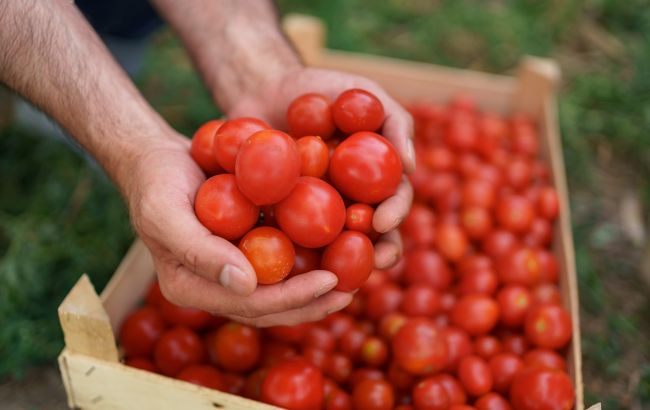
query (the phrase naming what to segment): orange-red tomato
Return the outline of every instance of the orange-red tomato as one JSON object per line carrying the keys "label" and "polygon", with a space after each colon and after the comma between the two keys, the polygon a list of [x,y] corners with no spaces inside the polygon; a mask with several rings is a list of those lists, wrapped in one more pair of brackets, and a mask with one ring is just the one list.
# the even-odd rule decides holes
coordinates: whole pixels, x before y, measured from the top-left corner
{"label": "orange-red tomato", "polygon": [[502,257],[497,265],[497,269],[500,281],[504,284],[520,285],[530,287],[539,283],[541,275],[541,264],[538,256],[539,254],[536,250],[519,246]]}
{"label": "orange-red tomato", "polygon": [[211,361],[226,370],[236,372],[243,372],[249,370],[259,362],[261,348],[259,331],[255,328],[234,322],[228,322],[211,334],[206,339],[206,345]]}
{"label": "orange-red tomato", "polygon": [[383,105],[376,96],[369,92],[361,89],[350,89],[340,94],[332,106],[332,111],[334,122],[339,129],[346,133],[353,133],[361,131],[375,131],[380,128],[383,123],[385,114]]}
{"label": "orange-red tomato", "polygon": [[477,294],[470,294],[464,296],[457,301],[451,312],[451,319],[453,324],[463,329],[473,336],[479,335],[487,333],[494,328],[498,320],[499,314],[499,307],[495,300],[488,296]]}
{"label": "orange-red tomato", "polygon": [[405,261],[404,274],[404,280],[408,285],[424,284],[432,286],[437,290],[443,291],[449,287],[452,281],[452,274],[446,261],[442,258],[440,254],[433,250],[424,248],[420,248],[407,252],[404,256]]}
{"label": "orange-red tomato", "polygon": [[472,396],[480,396],[491,391],[493,384],[492,374],[488,365],[485,360],[478,356],[474,355],[469,355],[460,360],[458,371],[459,380],[466,392]]}
{"label": "orange-red tomato", "polygon": [[437,380],[432,377],[428,377],[418,382],[414,387],[412,393],[413,403],[417,410],[447,410],[450,404],[450,399],[444,386]]}
{"label": "orange-red tomato", "polygon": [[334,122],[330,106],[330,102],[328,98],[321,94],[313,93],[309,93],[300,96],[291,102],[287,111],[287,122],[290,134],[297,139],[306,136],[317,136],[324,139],[331,137],[335,130]]}
{"label": "orange-red tomato", "polygon": [[296,144],[300,155],[300,175],[305,176],[310,176],[319,178],[325,175],[329,164],[329,150],[327,146],[320,137],[310,136],[306,136],[297,140]]}
{"label": "orange-red tomato", "polygon": [[526,338],[534,345],[542,348],[559,349],[565,346],[571,338],[571,319],[569,314],[563,307],[556,305],[541,305],[534,307],[527,313],[524,324]]}
{"label": "orange-red tomato", "polygon": [[569,377],[566,373],[559,371],[536,369],[532,369],[521,372],[514,380],[510,392],[510,397],[513,407],[518,410],[537,410],[541,409],[556,410],[569,410],[573,408],[575,399],[574,386]]}
{"label": "orange-red tomato", "polygon": [[523,363],[526,368],[539,368],[551,370],[557,370],[566,371],[566,360],[555,351],[550,349],[537,348],[530,350],[523,355]]}
{"label": "orange-red tomato", "polygon": [[210,120],[197,129],[192,138],[190,150],[190,155],[203,171],[206,175],[211,176],[220,173],[222,169],[215,157],[214,152],[214,142],[216,134],[219,129],[225,122],[225,120]]}
{"label": "orange-red tomato", "polygon": [[171,325],[178,326],[185,326],[195,330],[199,330],[208,326],[214,317],[211,314],[205,311],[195,308],[178,306],[164,298],[159,305],[160,313],[165,321]]}
{"label": "orange-red tomato", "polygon": [[265,402],[273,405],[291,410],[305,410],[320,409],[324,401],[323,378],[321,371],[302,358],[295,358],[280,363],[270,368],[263,380],[261,387],[261,400]]}
{"label": "orange-red tomato", "polygon": [[370,274],[374,265],[374,250],[371,242],[368,237],[361,233],[353,231],[345,231],[338,236],[324,251],[321,263],[321,267],[336,274],[339,280],[335,289],[343,291],[351,291],[357,289],[363,284]]}
{"label": "orange-red tomato", "polygon": [[271,127],[263,121],[255,118],[245,117],[227,120],[218,130],[215,137],[213,147],[214,155],[221,167],[228,172],[232,173],[235,172],[235,164],[238,153],[241,146],[250,136],[259,131],[267,129]]}
{"label": "orange-red tomato", "polygon": [[468,250],[469,246],[468,240],[466,235],[460,227],[454,224],[445,223],[440,225],[439,224],[436,234],[436,247],[442,256],[451,261],[455,262],[460,260],[465,255]]}
{"label": "orange-red tomato", "polygon": [[417,202],[412,205],[410,212],[400,227],[400,231],[407,249],[418,247],[427,247],[433,245],[435,238],[435,218],[434,213],[425,205]]}
{"label": "orange-red tomato", "polygon": [[504,397],[499,394],[494,392],[490,392],[482,396],[475,402],[475,406],[477,410],[511,410],[512,408],[510,404]]}
{"label": "orange-red tomato", "polygon": [[226,386],[220,371],[209,365],[192,365],[183,369],[176,377],[177,379],[213,389],[224,391]]}
{"label": "orange-red tomato", "polygon": [[492,218],[489,211],[485,208],[473,206],[464,208],[461,212],[460,217],[461,224],[468,237],[475,240],[479,240],[489,233],[492,228]]}
{"label": "orange-red tomato", "polygon": [[257,227],[249,232],[240,240],[239,248],[249,261],[255,270],[258,283],[267,285],[277,283],[286,277],[290,272],[294,264],[295,258],[295,249],[290,239],[280,230],[270,227]]}
{"label": "orange-red tomato", "polygon": [[502,348],[500,340],[496,337],[491,335],[483,335],[478,337],[474,340],[473,349],[474,353],[484,359],[487,360],[501,352]]}
{"label": "orange-red tomato", "polygon": [[166,331],[158,340],[155,345],[153,353],[154,363],[161,373],[170,376],[175,376],[185,367],[203,362],[205,355],[205,349],[198,335],[193,331],[186,327],[179,326]]}
{"label": "orange-red tomato", "polygon": [[498,279],[496,274],[490,269],[482,269],[468,272],[462,275],[457,289],[458,293],[462,295],[466,294],[477,293],[488,295],[493,295],[498,286]]}
{"label": "orange-red tomato", "polygon": [[515,376],[524,369],[524,364],[519,356],[510,352],[504,352],[496,355],[489,359],[489,365],[494,384],[494,390],[504,394],[508,392]]}
{"label": "orange-red tomato", "polygon": [[390,384],[383,380],[364,380],[353,389],[352,398],[353,408],[357,409],[372,410],[389,410],[393,409],[395,399],[393,390]]}
{"label": "orange-red tomato", "polygon": [[152,360],[146,357],[131,357],[125,359],[124,362],[125,365],[139,369],[144,370],[155,373],[159,373],[159,371],[155,365]]}
{"label": "orange-red tomato", "polygon": [[126,357],[133,356],[149,356],[153,349],[155,344],[165,330],[165,324],[161,315],[158,311],[151,307],[144,307],[134,311],[126,318],[121,327],[120,334],[120,343],[124,349]]}
{"label": "orange-red tomato", "polygon": [[405,290],[401,306],[401,311],[408,316],[420,316],[431,317],[435,315],[441,308],[440,294],[436,291],[434,287],[424,284],[419,284],[415,285],[412,285]]}
{"label": "orange-red tomato", "polygon": [[394,358],[401,368],[415,375],[426,375],[434,373],[442,368],[446,365],[448,357],[447,344],[441,331],[431,320],[424,318],[411,318],[400,328],[392,339],[392,343]]}
{"label": "orange-red tomato", "polygon": [[496,298],[499,305],[500,313],[500,322],[506,326],[513,327],[521,326],[524,322],[526,315],[532,304],[532,299],[531,294],[527,288],[517,285],[506,285],[499,290]]}
{"label": "orange-red tomato", "polygon": [[540,192],[537,204],[537,210],[540,215],[548,220],[553,221],[557,217],[559,209],[559,202],[556,191],[551,187],[545,187],[540,190]]}
{"label": "orange-red tomato", "polygon": [[369,366],[378,367],[384,364],[388,357],[388,346],[384,340],[375,336],[367,337],[360,348],[360,359]]}
{"label": "orange-red tomato", "polygon": [[464,357],[473,353],[473,347],[468,334],[465,330],[453,326],[449,326],[443,329],[443,336],[447,345],[448,357],[444,370],[447,371],[452,372],[456,371],[459,361]]}
{"label": "orange-red tomato", "polygon": [[370,237],[376,234],[373,228],[372,224],[374,213],[374,209],[367,204],[357,203],[349,206],[346,211],[346,219],[345,228],[349,230],[360,232]]}
{"label": "orange-red tomato", "polygon": [[498,201],[497,206],[496,217],[498,222],[502,227],[515,233],[522,233],[527,231],[530,227],[534,218],[534,209],[529,200],[525,197],[517,195],[508,195]]}

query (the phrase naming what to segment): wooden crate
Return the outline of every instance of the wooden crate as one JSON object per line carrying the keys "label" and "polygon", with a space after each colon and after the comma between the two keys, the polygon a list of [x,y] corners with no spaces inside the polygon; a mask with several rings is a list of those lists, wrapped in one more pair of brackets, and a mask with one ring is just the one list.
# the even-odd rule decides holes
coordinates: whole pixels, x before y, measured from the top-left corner
{"label": "wooden crate", "polygon": [[[541,156],[550,164],[553,183],[560,197],[560,216],[554,228],[554,251],[560,263],[560,287],[564,305],[572,315],[573,338],[568,350],[567,363],[576,388],[576,410],[584,409],[582,381],[578,297],[566,179],[559,135],[555,97],[560,74],[554,61],[530,57],[523,59],[515,77],[487,74],[381,57],[323,49],[325,30],[319,20],[305,16],[288,16],[284,22],[285,30],[309,65],[353,72],[375,80],[397,99],[404,101],[445,101],[454,94],[461,92],[473,97],[482,108],[504,113],[515,111],[527,113],[538,122],[542,139]],[[264,409],[273,407],[246,399],[129,367],[120,363],[115,335],[126,315],[138,305],[155,274],[150,254],[142,242],[136,240],[100,297],[95,291],[87,276],[83,275],[59,307],[59,315],[65,338],[65,347],[58,360],[70,407],[89,409],[174,409],[180,406],[195,409]]]}

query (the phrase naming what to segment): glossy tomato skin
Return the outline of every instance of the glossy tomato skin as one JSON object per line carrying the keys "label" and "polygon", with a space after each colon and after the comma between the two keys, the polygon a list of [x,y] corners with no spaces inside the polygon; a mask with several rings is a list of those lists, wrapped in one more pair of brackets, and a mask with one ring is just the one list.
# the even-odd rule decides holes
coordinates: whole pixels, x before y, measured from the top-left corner
{"label": "glossy tomato skin", "polygon": [[257,277],[257,282],[265,285],[277,283],[286,277],[290,272],[293,267],[295,259],[295,251],[292,241],[281,231],[271,227],[258,227],[248,232],[242,239],[239,244],[239,248],[249,261],[255,270]]}
{"label": "glossy tomato skin", "polygon": [[541,305],[532,308],[526,316],[524,326],[526,338],[534,345],[542,348],[559,349],[565,346],[571,338],[571,319],[569,314],[563,307],[556,305]]}
{"label": "glossy tomato skin", "polygon": [[432,286],[428,286],[423,284],[413,285],[405,290],[401,306],[401,311],[408,316],[419,316],[432,317],[441,310],[440,294]]}
{"label": "glossy tomato skin", "polygon": [[376,96],[367,91],[359,89],[350,89],[340,94],[332,106],[332,111],[334,122],[339,129],[346,133],[353,133],[361,131],[375,131],[380,128],[383,123],[385,114],[383,105]]}
{"label": "glossy tomato skin", "polygon": [[124,364],[128,366],[147,371],[155,373],[159,373],[159,371],[155,365],[152,360],[146,357],[131,357],[125,359]]}
{"label": "glossy tomato skin", "polygon": [[399,312],[392,312],[382,317],[379,323],[379,333],[384,339],[389,340],[394,336],[401,327],[405,324],[407,320],[407,316]]}
{"label": "glossy tomato skin", "polygon": [[532,298],[530,293],[527,288],[517,285],[506,285],[499,290],[496,297],[500,311],[500,321],[504,326],[514,327],[521,326],[532,303]]}
{"label": "glossy tomato skin", "polygon": [[327,247],[323,253],[321,264],[321,268],[333,272],[338,278],[338,283],[335,289],[348,292],[359,288],[366,280],[372,271],[374,264],[374,249],[371,242],[368,237],[361,233],[353,231],[344,231],[330,244]]}
{"label": "glossy tomato skin", "polygon": [[278,364],[270,369],[263,381],[261,391],[261,400],[267,403],[291,410],[308,410],[321,408],[324,400],[323,385],[324,385],[322,373],[316,368],[304,359],[300,358],[294,358]]}
{"label": "glossy tomato skin", "polygon": [[360,232],[371,238],[376,233],[373,228],[372,224],[374,213],[374,209],[367,204],[357,203],[349,206],[346,211],[346,219],[345,228],[349,230]]}
{"label": "glossy tomato skin", "polygon": [[260,357],[261,348],[259,332],[257,329],[235,322],[228,322],[207,337],[206,344],[211,361],[226,370],[236,372],[241,372],[249,370],[255,366],[258,362]]}
{"label": "glossy tomato skin", "polygon": [[370,366],[377,367],[382,366],[386,361],[388,357],[388,347],[384,340],[375,336],[371,336],[365,340],[361,347],[360,355],[363,362]]}
{"label": "glossy tomato skin", "polygon": [[524,369],[524,364],[520,357],[513,353],[507,352],[500,353],[489,359],[489,365],[493,380],[493,389],[498,392],[506,394],[509,390],[515,376]]}
{"label": "glossy tomato skin", "polygon": [[190,150],[190,155],[203,171],[206,175],[211,176],[219,173],[223,170],[215,158],[214,151],[214,141],[218,130],[225,122],[225,120],[210,120],[202,125],[193,135]]}
{"label": "glossy tomato skin", "polygon": [[393,354],[396,361],[404,370],[416,375],[426,375],[431,374],[443,368],[446,364],[448,357],[447,345],[444,337],[441,331],[431,320],[424,318],[412,318],[407,321],[397,332],[392,340]]}
{"label": "glossy tomato skin", "polygon": [[379,320],[385,315],[398,310],[403,298],[403,293],[400,287],[393,283],[388,282],[381,285],[372,293],[367,296],[366,309],[366,316],[372,320]]}
{"label": "glossy tomato skin", "polygon": [[496,202],[496,192],[493,184],[488,181],[473,178],[466,181],[462,186],[461,195],[462,201],[465,206],[474,206],[488,209],[492,209]]}
{"label": "glossy tomato skin", "polygon": [[175,327],[165,332],[157,341],[153,351],[154,362],[161,373],[170,376],[175,376],[184,368],[188,366],[201,363],[204,359],[205,355],[205,350],[200,338],[195,332],[185,327]]}
{"label": "glossy tomato skin", "polygon": [[498,276],[490,269],[484,269],[480,270],[476,270],[463,274],[458,285],[458,293],[462,295],[474,293],[478,293],[488,295],[492,295],[496,290],[498,286]]}
{"label": "glossy tomato skin", "polygon": [[566,371],[566,360],[555,351],[550,349],[537,348],[530,350],[523,355],[523,363],[526,368],[538,368],[542,369]]}
{"label": "glossy tomato skin", "polygon": [[275,206],[276,219],[281,228],[294,243],[307,248],[319,248],[327,245],[338,237],[345,223],[346,212],[343,200],[340,195],[332,186],[321,180],[313,177],[300,177],[293,191],[283,200]]}
{"label": "glossy tomato skin", "polygon": [[551,187],[543,187],[540,192],[537,204],[537,208],[538,212],[542,217],[548,219],[546,220],[552,221],[556,219],[559,211],[559,201],[556,190]]}
{"label": "glossy tomato skin", "polygon": [[351,359],[347,356],[340,353],[335,353],[327,356],[325,360],[324,373],[338,383],[345,383],[349,378],[352,372],[353,366]]}
{"label": "glossy tomato skin", "polygon": [[352,403],[351,396],[346,392],[340,389],[335,389],[325,400],[325,410],[352,410]]}
{"label": "glossy tomato skin", "polygon": [[482,244],[483,251],[490,257],[497,259],[509,252],[517,246],[518,242],[517,238],[513,233],[503,229],[496,229],[491,232],[483,239]]}
{"label": "glossy tomato skin", "polygon": [[407,252],[404,257],[405,262],[404,273],[404,279],[406,283],[410,285],[425,284],[433,287],[437,290],[442,291],[446,290],[450,285],[452,281],[452,273],[445,259],[435,250],[421,248]]}
{"label": "glossy tomato skin", "polygon": [[333,334],[326,327],[318,325],[310,327],[307,333],[303,342],[303,346],[308,346],[318,348],[323,350],[327,352],[331,352],[335,350],[336,344],[336,340]]}
{"label": "glossy tomato skin", "polygon": [[488,360],[492,357],[500,353],[502,349],[501,342],[497,337],[490,335],[483,335],[478,337],[474,340],[473,349],[475,354],[486,360]]}
{"label": "glossy tomato skin", "polygon": [[123,323],[120,332],[120,343],[124,349],[126,356],[150,356],[155,344],[165,330],[165,324],[163,319],[159,312],[151,307],[143,307],[131,313]]}
{"label": "glossy tomato skin", "polygon": [[159,308],[163,319],[171,325],[178,326],[185,326],[195,330],[199,330],[208,326],[212,320],[213,316],[207,312],[199,309],[188,307],[182,307],[174,304],[166,299],[163,299]]}
{"label": "glossy tomato skin", "polygon": [[450,400],[446,390],[440,382],[433,378],[429,377],[422,380],[415,385],[412,392],[413,404],[417,410],[447,410],[450,404]]}
{"label": "glossy tomato skin", "polygon": [[517,247],[503,256],[497,264],[497,268],[499,275],[500,281],[505,284],[514,285],[518,285],[530,287],[539,283],[541,276],[541,266],[537,251],[533,249],[524,247]]}
{"label": "glossy tomato skin", "polygon": [[490,369],[486,361],[478,356],[474,355],[469,355],[462,359],[459,364],[458,371],[458,377],[464,389],[469,395],[477,397],[490,392],[493,386],[493,381]]}
{"label": "glossy tomato skin", "polygon": [[518,410],[569,410],[573,408],[575,399],[573,383],[566,373],[559,371],[535,369],[531,369],[520,373],[514,380],[510,392],[510,397],[513,407]]}
{"label": "glossy tomato skin", "polygon": [[461,211],[460,218],[461,224],[469,238],[475,240],[479,240],[486,236],[492,230],[492,218],[488,209],[474,206],[465,208]]}
{"label": "glossy tomato skin", "polygon": [[509,195],[500,199],[497,204],[496,217],[498,222],[502,227],[515,233],[525,233],[530,227],[535,215],[533,206],[526,197],[518,195]]}
{"label": "glossy tomato skin", "polygon": [[450,223],[442,223],[437,227],[436,238],[436,248],[442,256],[451,261],[456,262],[460,260],[467,252],[469,247],[468,237],[458,225]]}
{"label": "glossy tomato skin", "polygon": [[475,336],[487,333],[494,328],[498,320],[499,314],[498,304],[493,299],[488,296],[477,294],[470,294],[464,296],[458,300],[451,312],[451,319],[453,324],[467,331],[470,335]]}
{"label": "glossy tomato skin", "polygon": [[426,205],[416,202],[412,206],[410,211],[400,228],[400,229],[406,249],[431,246],[434,242],[435,238],[435,218],[434,214]]}
{"label": "glossy tomato skin", "polygon": [[347,356],[352,360],[358,360],[360,356],[362,346],[368,336],[358,325],[350,329],[346,333],[342,334],[339,340],[339,350]]}
{"label": "glossy tomato skin", "polygon": [[229,173],[234,173],[237,155],[241,146],[250,136],[259,131],[268,129],[271,127],[263,121],[255,118],[246,117],[227,120],[217,131],[214,141],[213,149],[215,158],[221,167]]}
{"label": "glossy tomato skin", "polygon": [[207,365],[193,365],[185,368],[175,377],[178,379],[202,386],[217,390],[224,391],[226,386],[221,373],[214,367]]}
{"label": "glossy tomato skin", "polygon": [[228,174],[222,174],[211,177],[202,184],[197,193],[194,204],[196,216],[202,224],[214,234],[228,240],[238,239],[254,226],[259,216],[259,208],[243,195],[237,186],[235,176]]}
{"label": "glossy tomato skin", "polygon": [[327,146],[320,137],[314,136],[304,136],[296,141],[297,146],[300,157],[300,176],[310,176],[319,178],[326,174],[329,163],[329,150]]}
{"label": "glossy tomato skin", "polygon": [[333,185],[344,195],[356,201],[369,204],[378,203],[395,194],[402,177],[402,164],[397,152],[390,142],[381,136],[371,132],[359,132],[350,136],[336,147],[330,160],[329,175]]}
{"label": "glossy tomato skin", "polygon": [[462,358],[473,353],[473,347],[469,336],[467,332],[457,327],[449,326],[442,330],[447,347],[448,356],[446,364],[444,368],[445,371],[452,372],[456,371],[459,363]]}
{"label": "glossy tomato skin", "polygon": [[446,392],[449,400],[449,405],[460,404],[464,404],[467,400],[467,396],[462,386],[458,380],[454,377],[447,373],[441,373],[434,376],[429,377],[434,381],[440,383]]}
{"label": "glossy tomato skin", "polygon": [[289,105],[286,118],[290,134],[297,139],[306,136],[317,136],[324,139],[331,137],[335,130],[335,126],[330,106],[331,106],[329,99],[321,94],[313,93],[309,93],[298,97]]}
{"label": "glossy tomato skin", "polygon": [[319,250],[306,248],[299,246],[294,246],[295,252],[295,261],[289,276],[293,276],[304,273],[314,270],[319,269],[320,266],[321,254]]}
{"label": "glossy tomato skin", "polygon": [[490,392],[482,396],[475,402],[475,406],[477,410],[511,410],[512,408],[510,404],[504,397],[499,394],[494,392]]}
{"label": "glossy tomato skin", "polygon": [[393,390],[390,384],[383,380],[364,380],[355,387],[352,394],[352,398],[353,408],[357,409],[372,410],[389,410],[393,408],[395,399]]}

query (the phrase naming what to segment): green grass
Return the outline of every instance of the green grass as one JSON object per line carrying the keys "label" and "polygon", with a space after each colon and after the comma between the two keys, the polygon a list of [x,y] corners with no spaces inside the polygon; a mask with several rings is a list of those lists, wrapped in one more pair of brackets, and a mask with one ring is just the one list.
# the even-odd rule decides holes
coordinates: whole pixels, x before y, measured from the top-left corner
{"label": "green grass", "polygon": [[[572,205],[580,289],[587,403],[603,401],[609,410],[650,404],[650,303],[637,273],[640,250],[629,243],[619,230],[614,205],[622,187],[638,193],[647,211],[650,207],[650,53],[650,5],[647,0],[522,1],[340,0],[279,0],[283,12],[305,12],[322,18],[328,26],[328,47],[502,73],[510,73],[524,54],[554,57],[562,64],[564,79],[560,101],[560,118]],[[0,300],[0,375],[18,375],[30,364],[52,360],[62,345],[55,308],[81,272],[88,272],[99,289],[106,282],[132,238],[125,210],[116,192],[102,176],[65,145],[13,131],[0,136]],[[189,135],[201,122],[218,114],[174,37],[166,32],[157,36],[138,84],[151,102],[176,128]],[[619,176],[615,185],[603,178],[603,174]]]}

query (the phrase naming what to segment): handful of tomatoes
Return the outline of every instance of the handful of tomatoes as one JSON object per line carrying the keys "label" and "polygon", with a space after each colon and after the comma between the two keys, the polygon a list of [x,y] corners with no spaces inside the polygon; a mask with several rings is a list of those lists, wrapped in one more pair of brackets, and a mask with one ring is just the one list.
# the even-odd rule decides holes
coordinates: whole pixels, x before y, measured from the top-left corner
{"label": "handful of tomatoes", "polygon": [[292,102],[287,113],[288,134],[271,128],[263,121],[253,118],[238,118],[225,121],[215,120],[204,124],[196,133],[192,142],[191,155],[206,174],[212,175],[198,190],[195,201],[195,211],[198,218],[213,234],[238,243],[239,247],[255,269],[259,284],[274,284],[287,277],[320,268],[331,271],[340,278],[336,290],[351,291],[360,287],[370,274],[374,263],[372,242],[378,235],[372,228],[373,206],[394,194],[402,177],[402,164],[392,144],[375,132],[382,126],[384,119],[383,105],[374,95],[358,88],[344,91],[333,103],[321,94],[304,94]]}
{"label": "handful of tomatoes", "polygon": [[[559,211],[557,196],[549,181],[549,169],[538,157],[539,143],[536,125],[522,115],[505,118],[479,111],[470,99],[458,97],[445,107],[421,103],[410,107],[415,120],[418,169],[411,177],[417,199],[401,229],[405,247],[405,258],[389,271],[374,271],[362,285],[351,305],[319,322],[287,327],[257,329],[197,310],[175,306],[163,298],[155,282],[149,290],[145,306],[132,313],[123,324],[120,338],[126,364],[290,409],[363,410],[511,409],[520,410],[568,410],[574,406],[574,387],[566,369],[565,353],[571,338],[571,318],[562,305],[558,284],[559,264],[550,249],[553,224]],[[313,129],[298,131],[303,125],[288,121],[295,136],[314,133]]]}

